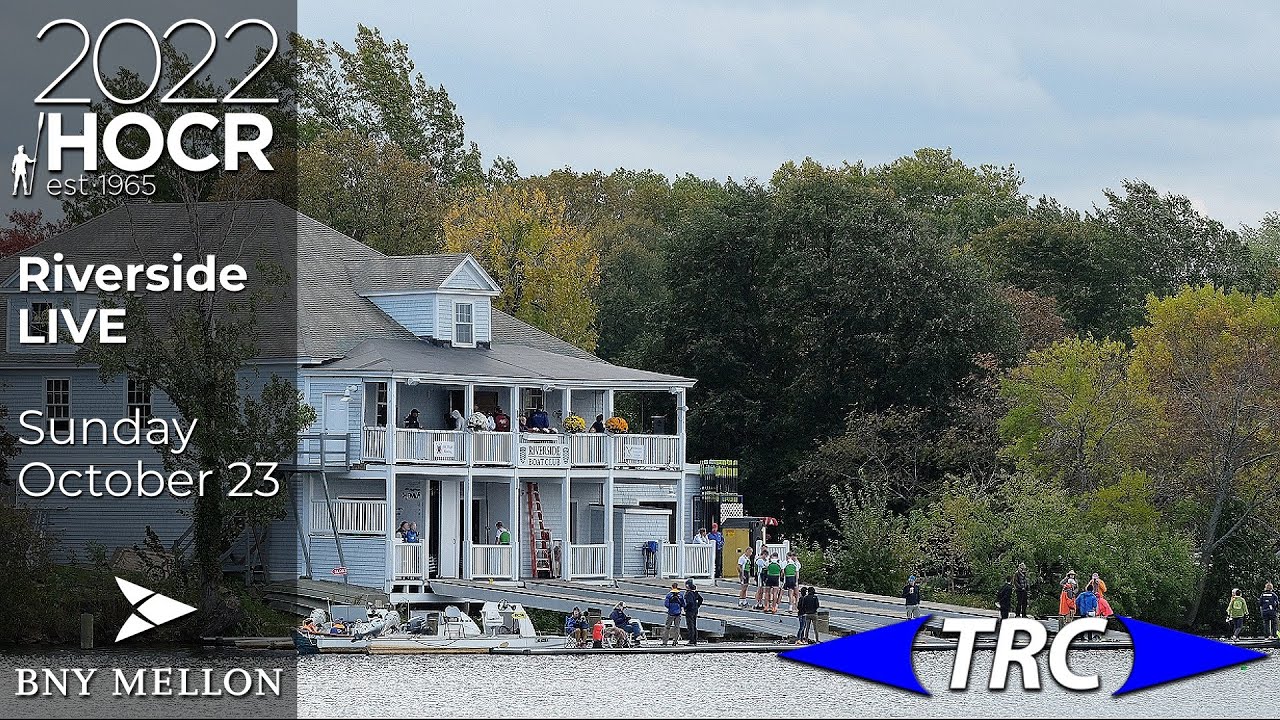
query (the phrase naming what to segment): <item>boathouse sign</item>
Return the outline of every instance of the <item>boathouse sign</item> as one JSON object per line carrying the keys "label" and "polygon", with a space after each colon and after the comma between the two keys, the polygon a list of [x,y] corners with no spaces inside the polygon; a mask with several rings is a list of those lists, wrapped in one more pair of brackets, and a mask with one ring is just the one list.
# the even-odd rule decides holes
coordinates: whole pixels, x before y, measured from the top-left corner
{"label": "boathouse sign", "polygon": [[569,468],[569,445],[565,443],[551,442],[520,443],[518,450],[518,463],[520,467],[531,468]]}

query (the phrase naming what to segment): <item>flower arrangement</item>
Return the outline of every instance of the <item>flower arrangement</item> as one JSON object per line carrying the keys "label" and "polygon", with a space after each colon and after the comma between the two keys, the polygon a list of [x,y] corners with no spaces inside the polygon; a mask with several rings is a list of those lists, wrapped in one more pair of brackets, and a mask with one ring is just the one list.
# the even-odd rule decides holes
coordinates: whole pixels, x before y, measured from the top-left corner
{"label": "flower arrangement", "polygon": [[564,419],[562,426],[566,433],[581,433],[586,431],[587,427],[585,419],[575,414],[571,414]]}
{"label": "flower arrangement", "polygon": [[475,411],[468,417],[467,424],[468,429],[475,431],[483,431],[488,429],[488,419],[486,415],[479,411]]}
{"label": "flower arrangement", "polygon": [[605,424],[605,427],[608,432],[618,434],[628,432],[628,424],[626,420],[619,416],[615,416],[608,419]]}

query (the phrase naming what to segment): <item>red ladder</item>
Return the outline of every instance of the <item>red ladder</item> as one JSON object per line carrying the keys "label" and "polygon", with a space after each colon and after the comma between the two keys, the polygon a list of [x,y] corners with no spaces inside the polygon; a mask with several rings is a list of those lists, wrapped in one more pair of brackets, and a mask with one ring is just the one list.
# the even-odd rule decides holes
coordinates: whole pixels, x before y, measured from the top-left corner
{"label": "red ladder", "polygon": [[531,551],[531,571],[534,578],[545,577],[549,578],[553,576],[552,563],[552,545],[550,533],[545,525],[544,516],[537,483],[529,481],[527,495],[530,525]]}

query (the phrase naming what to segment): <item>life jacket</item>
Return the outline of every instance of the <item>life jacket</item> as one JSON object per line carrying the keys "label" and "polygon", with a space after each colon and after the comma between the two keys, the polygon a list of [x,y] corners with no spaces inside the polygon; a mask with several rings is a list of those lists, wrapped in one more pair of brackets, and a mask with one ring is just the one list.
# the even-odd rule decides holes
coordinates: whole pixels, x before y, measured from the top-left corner
{"label": "life jacket", "polygon": [[593,641],[603,641],[603,630],[604,626],[602,622],[597,621],[592,628],[592,637]]}

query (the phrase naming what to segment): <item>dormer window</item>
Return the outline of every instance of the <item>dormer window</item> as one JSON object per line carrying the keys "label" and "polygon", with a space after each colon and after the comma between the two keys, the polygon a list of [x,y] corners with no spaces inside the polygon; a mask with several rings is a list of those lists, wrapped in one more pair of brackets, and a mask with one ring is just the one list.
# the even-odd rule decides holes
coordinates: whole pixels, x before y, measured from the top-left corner
{"label": "dormer window", "polygon": [[459,346],[475,347],[473,303],[455,302],[454,307],[454,323],[453,344]]}

